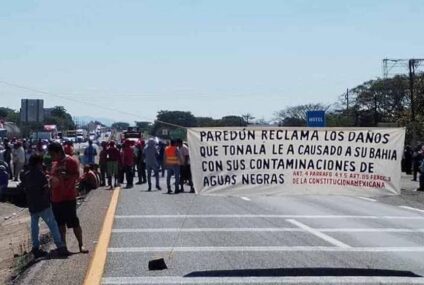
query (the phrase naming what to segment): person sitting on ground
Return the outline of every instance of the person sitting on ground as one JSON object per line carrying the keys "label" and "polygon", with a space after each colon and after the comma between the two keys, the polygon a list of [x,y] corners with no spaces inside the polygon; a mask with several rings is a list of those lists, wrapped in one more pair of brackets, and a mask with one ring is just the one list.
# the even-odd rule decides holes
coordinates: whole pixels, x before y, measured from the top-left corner
{"label": "person sitting on ground", "polygon": [[36,258],[47,255],[45,254],[47,253],[40,249],[39,230],[39,219],[42,218],[47,225],[60,255],[68,255],[68,251],[62,239],[51,207],[49,186],[48,185],[48,181],[45,174],[43,173],[42,168],[43,156],[36,154],[29,157],[28,169],[23,176],[22,182],[24,191],[26,195],[30,214],[31,214],[31,228],[32,252]]}
{"label": "person sitting on ground", "polygon": [[96,183],[97,187],[96,188],[100,187],[100,180],[101,182],[100,178],[99,165],[97,164],[92,164],[91,166],[90,164],[90,169],[95,175],[96,179]]}
{"label": "person sitting on ground", "polygon": [[91,170],[89,165],[85,165],[83,171],[84,172],[80,179],[79,186],[79,192],[83,194],[86,194],[90,191],[98,188],[97,179],[95,173]]}

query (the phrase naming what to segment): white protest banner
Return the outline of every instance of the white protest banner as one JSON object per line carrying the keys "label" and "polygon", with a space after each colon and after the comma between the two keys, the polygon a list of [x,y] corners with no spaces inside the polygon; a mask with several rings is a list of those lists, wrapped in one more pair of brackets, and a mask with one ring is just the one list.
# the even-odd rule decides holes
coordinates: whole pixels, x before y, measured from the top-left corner
{"label": "white protest banner", "polygon": [[359,194],[363,195],[400,194],[401,162],[405,133],[404,128],[328,128],[240,127],[228,127],[226,128],[188,128],[188,140],[193,181],[197,193],[226,195],[271,194]]}

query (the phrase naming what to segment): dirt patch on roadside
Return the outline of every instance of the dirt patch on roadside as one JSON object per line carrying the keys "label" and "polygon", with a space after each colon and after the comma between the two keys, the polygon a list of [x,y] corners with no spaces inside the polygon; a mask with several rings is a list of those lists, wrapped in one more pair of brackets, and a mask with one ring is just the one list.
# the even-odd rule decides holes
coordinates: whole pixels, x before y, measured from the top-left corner
{"label": "dirt patch on roadside", "polygon": [[11,278],[14,273],[15,265],[19,257],[23,256],[31,250],[30,235],[30,217],[27,209],[23,208],[20,208],[8,203],[1,203],[0,208],[1,208],[0,213],[0,284],[5,284]]}

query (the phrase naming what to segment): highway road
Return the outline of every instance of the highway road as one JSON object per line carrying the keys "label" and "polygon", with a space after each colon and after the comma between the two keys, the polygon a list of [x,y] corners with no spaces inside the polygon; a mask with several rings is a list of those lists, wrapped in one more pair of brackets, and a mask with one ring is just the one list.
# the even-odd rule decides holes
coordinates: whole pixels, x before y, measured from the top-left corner
{"label": "highway road", "polygon": [[[138,185],[131,189],[122,189],[115,214],[111,240],[109,244],[107,261],[102,280],[103,284],[340,284],[424,284],[424,242],[424,210],[402,206],[401,196],[393,199],[391,204],[368,198],[341,196],[218,197],[197,195],[185,193],[169,195],[159,191],[145,192],[146,186]],[[160,271],[148,271],[148,261],[161,257],[165,258],[168,269]],[[161,186],[166,182],[162,178]]]}

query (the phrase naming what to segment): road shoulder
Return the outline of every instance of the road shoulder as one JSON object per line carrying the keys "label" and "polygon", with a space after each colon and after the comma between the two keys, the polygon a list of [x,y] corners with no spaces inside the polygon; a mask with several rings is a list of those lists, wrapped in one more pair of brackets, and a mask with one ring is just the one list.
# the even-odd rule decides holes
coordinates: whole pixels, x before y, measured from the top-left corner
{"label": "road shoulder", "polygon": [[108,209],[113,192],[102,187],[89,193],[82,205],[78,208],[78,213],[83,231],[83,236],[85,247],[90,250],[89,254],[82,254],[78,253],[78,245],[72,230],[67,232],[68,249],[72,252],[77,253],[70,256],[66,259],[57,259],[43,260],[37,263],[28,269],[12,283],[15,284],[24,285],[26,284],[31,285],[46,284],[53,285],[58,284],[62,285],[66,279],[66,284],[83,284],[87,269],[94,254],[96,246],[106,213]]}

